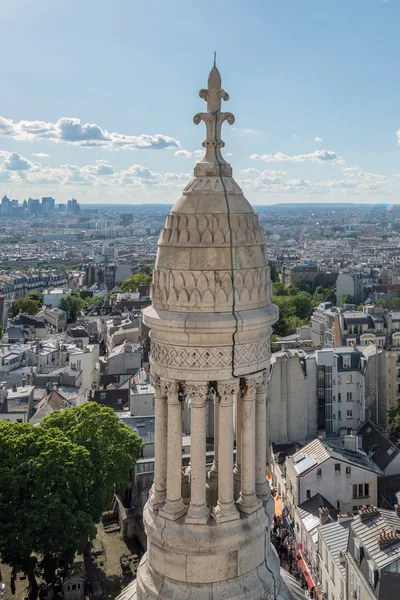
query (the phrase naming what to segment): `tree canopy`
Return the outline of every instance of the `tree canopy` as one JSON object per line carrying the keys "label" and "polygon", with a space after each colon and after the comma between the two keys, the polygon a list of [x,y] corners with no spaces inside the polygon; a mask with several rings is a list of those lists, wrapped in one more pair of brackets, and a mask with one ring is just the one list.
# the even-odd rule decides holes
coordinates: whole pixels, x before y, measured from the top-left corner
{"label": "tree canopy", "polygon": [[64,310],[67,314],[67,322],[71,323],[75,322],[82,311],[85,305],[84,300],[78,295],[72,295],[67,297],[60,299],[58,306],[61,310]]}
{"label": "tree canopy", "polygon": [[355,300],[353,296],[349,295],[343,295],[340,302],[340,306],[342,307],[346,304],[355,304]]}
{"label": "tree canopy", "polygon": [[32,290],[27,294],[26,298],[32,299],[33,300],[39,303],[40,306],[44,305],[43,304],[44,295],[40,292],[37,290]]}
{"label": "tree canopy", "polygon": [[278,321],[273,327],[274,334],[282,337],[290,335],[295,333],[298,327],[309,323],[311,315],[316,306],[325,301],[335,302],[334,293],[332,289],[321,286],[316,287],[311,283],[303,279],[300,279],[293,282],[292,286],[286,286],[282,283],[278,281],[272,284],[273,292],[272,301],[279,307],[280,317]]}
{"label": "tree canopy", "polygon": [[32,554],[40,555],[46,564],[61,554],[71,561],[76,552],[94,531],[94,525],[89,508],[88,496],[90,481],[90,454],[86,449],[73,443],[59,430],[48,430],[28,424],[13,423],[8,421],[0,421],[0,515],[0,555],[3,562],[18,570],[22,570],[28,574],[32,598],[36,597],[37,590],[34,572],[35,561]]}
{"label": "tree canopy", "polygon": [[122,292],[136,292],[140,285],[148,285],[151,281],[151,269],[149,266],[150,273],[142,272],[132,275],[126,279],[122,282],[120,287]]}
{"label": "tree canopy", "polygon": [[60,429],[70,441],[83,447],[89,452],[91,466],[90,470],[91,478],[89,493],[89,505],[92,517],[97,522],[110,501],[115,490],[122,488],[126,485],[130,469],[139,457],[143,446],[141,439],[126,425],[122,422],[111,408],[105,407],[93,402],[89,402],[80,407],[75,407],[68,410],[56,411],[42,421],[41,426],[47,430],[52,429]]}
{"label": "tree canopy", "polygon": [[40,311],[41,306],[39,302],[29,297],[25,297],[20,299],[13,303],[12,308],[12,312],[13,316],[17,316],[20,312],[24,314],[31,315],[35,315]]}
{"label": "tree canopy", "polygon": [[108,508],[114,492],[124,487],[129,479],[130,471],[140,454],[143,446],[141,439],[126,425],[122,423],[112,409],[90,402],[82,406],[55,412],[36,426],[0,420],[0,556],[1,560],[17,571],[22,570],[28,574],[32,599],[36,598],[37,592],[35,573],[39,568],[51,582],[58,558],[62,556],[67,562],[71,561],[77,551],[82,551],[89,538],[95,534],[95,523],[99,521],[102,512]]}
{"label": "tree canopy", "polygon": [[395,310],[400,309],[400,297],[394,297],[396,298],[392,298],[391,303],[391,308]]}

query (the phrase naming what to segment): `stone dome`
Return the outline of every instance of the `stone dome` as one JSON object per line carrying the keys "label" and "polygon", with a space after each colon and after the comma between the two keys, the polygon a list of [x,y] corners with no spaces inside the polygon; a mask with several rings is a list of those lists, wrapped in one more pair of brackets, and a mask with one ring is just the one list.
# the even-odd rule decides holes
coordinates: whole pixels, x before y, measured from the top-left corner
{"label": "stone dome", "polygon": [[219,138],[223,121],[234,122],[233,114],[220,111],[221,99],[228,100],[228,95],[222,88],[218,70],[215,66],[209,76],[208,89],[200,91],[200,96],[207,100],[208,111],[194,116],[194,123],[206,122],[207,136],[203,143],[206,156],[195,166],[194,177],[188,184],[168,216],[160,235],[151,291],[152,305],[144,311],[144,322],[151,330],[152,349],[151,354],[152,368],[161,375],[175,377],[183,369],[199,369],[199,379],[218,379],[264,369],[269,356],[270,325],[277,320],[278,310],[271,302],[271,284],[265,244],[265,237],[257,216],[237,183],[232,177],[232,169],[220,153],[225,143]]}

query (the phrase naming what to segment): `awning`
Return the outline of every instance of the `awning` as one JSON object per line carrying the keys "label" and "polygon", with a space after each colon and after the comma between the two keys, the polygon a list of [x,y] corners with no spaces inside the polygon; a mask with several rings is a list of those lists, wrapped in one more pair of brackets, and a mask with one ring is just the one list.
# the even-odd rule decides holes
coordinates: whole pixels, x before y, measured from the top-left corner
{"label": "awning", "polygon": [[299,551],[296,555],[297,560],[301,569],[307,584],[309,590],[313,589],[316,585],[313,579],[310,574],[307,566],[300,552]]}

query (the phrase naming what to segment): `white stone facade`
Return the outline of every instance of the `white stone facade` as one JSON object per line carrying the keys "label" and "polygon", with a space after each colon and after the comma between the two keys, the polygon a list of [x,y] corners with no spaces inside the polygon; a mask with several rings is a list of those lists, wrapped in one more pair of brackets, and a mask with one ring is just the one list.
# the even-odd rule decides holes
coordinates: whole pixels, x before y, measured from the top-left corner
{"label": "white stone facade", "polygon": [[[267,433],[266,389],[269,364],[271,326],[278,318],[278,310],[271,302],[271,286],[263,233],[256,215],[232,176],[231,168],[222,157],[221,124],[234,122],[233,114],[220,112],[221,99],[228,100],[215,66],[209,76],[208,89],[199,92],[207,102],[207,112],[194,116],[195,124],[203,120],[207,129],[204,159],[195,166],[194,176],[173,208],[160,235],[152,286],[152,306],[144,309],[143,322],[151,331],[151,374],[155,392],[155,465],[154,482],[143,516],[147,537],[147,551],[138,569],[136,581],[120,597],[152,600],[158,598],[209,600],[250,600],[275,599],[285,587],[280,581],[278,556],[270,543],[269,527],[274,507],[266,477]],[[182,471],[182,423],[185,404],[190,410],[191,460],[188,470]],[[206,445],[207,413],[214,411],[214,463],[209,474],[206,468]]]}

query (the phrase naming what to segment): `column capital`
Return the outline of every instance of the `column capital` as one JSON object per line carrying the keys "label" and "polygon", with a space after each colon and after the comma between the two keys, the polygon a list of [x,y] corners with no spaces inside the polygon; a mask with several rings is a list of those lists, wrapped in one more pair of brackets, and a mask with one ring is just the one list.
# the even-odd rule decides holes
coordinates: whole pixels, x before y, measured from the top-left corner
{"label": "column capital", "polygon": [[156,395],[159,396],[163,397],[167,396],[168,391],[167,386],[167,381],[163,378],[158,375],[154,374],[150,374],[150,378],[152,386],[155,388]]}
{"label": "column capital", "polygon": [[188,384],[185,384],[185,390],[188,396],[190,397],[192,402],[192,406],[197,407],[204,407],[206,403],[207,397],[209,393],[209,386],[203,383],[192,383]]}
{"label": "column capital", "polygon": [[166,394],[168,398],[168,402],[170,403],[171,402],[173,403],[180,400],[176,398],[180,390],[180,382],[175,380],[172,380],[162,379],[162,385],[165,386]]}
{"label": "column capital", "polygon": [[261,374],[257,376],[252,376],[241,378],[240,383],[242,398],[244,401],[249,400],[254,400],[256,395],[257,389],[261,384],[263,379]]}
{"label": "column capital", "polygon": [[227,406],[233,404],[233,396],[239,392],[239,380],[236,381],[218,382],[217,387],[218,394],[220,398],[220,403]]}

